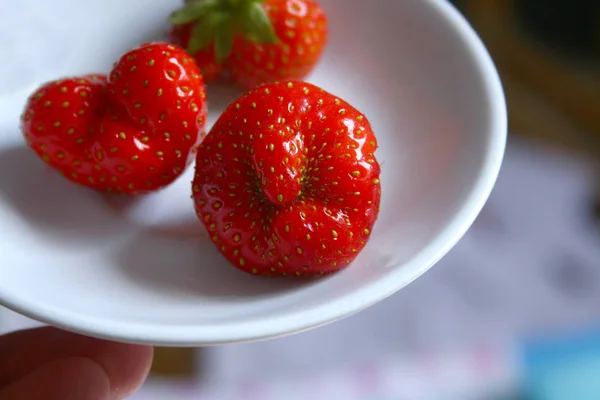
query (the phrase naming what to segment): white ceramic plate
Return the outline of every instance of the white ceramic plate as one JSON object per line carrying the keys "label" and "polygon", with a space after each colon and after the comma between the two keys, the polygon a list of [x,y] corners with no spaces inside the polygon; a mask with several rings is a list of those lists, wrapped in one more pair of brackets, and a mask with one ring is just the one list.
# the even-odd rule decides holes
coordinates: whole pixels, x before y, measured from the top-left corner
{"label": "white ceramic plate", "polygon": [[[341,273],[309,283],[256,278],[237,271],[226,263],[207,238],[195,216],[189,196],[192,169],[170,188],[134,203],[108,204],[99,194],[74,186],[47,168],[23,143],[18,127],[18,117],[28,93],[44,81],[78,73],[107,71],[117,56],[140,43],[160,37],[166,15],[180,4],[178,0],[105,0],[101,2],[25,0],[4,4],[0,19],[0,43],[4,44],[0,66],[0,303],[29,316],[74,331],[115,340],[176,346],[205,345],[264,339],[309,329],[348,316],[389,296],[425,272],[457,242],[477,216],[492,189],[501,164],[506,138],[506,113],[502,89],[497,73],[484,47],[459,13],[444,0],[322,0],[330,19],[330,43],[324,59],[309,80],[355,105],[368,116],[381,144],[377,159],[383,163],[381,215],[368,245],[353,264]],[[211,123],[234,96],[235,91],[209,87]]]}

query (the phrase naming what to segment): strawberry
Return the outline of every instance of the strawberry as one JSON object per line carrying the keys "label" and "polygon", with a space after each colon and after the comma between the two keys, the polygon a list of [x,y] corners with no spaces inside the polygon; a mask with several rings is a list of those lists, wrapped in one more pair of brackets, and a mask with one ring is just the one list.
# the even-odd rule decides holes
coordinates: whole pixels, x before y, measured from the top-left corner
{"label": "strawberry", "polygon": [[183,7],[171,14],[169,20],[174,25],[171,31],[171,36],[175,42],[186,48],[205,72],[212,78],[216,77],[221,69],[230,75],[241,87],[252,88],[258,85],[284,80],[300,80],[305,78],[313,69],[321,57],[326,44],[328,33],[328,25],[326,16],[316,0],[188,0]]}
{"label": "strawberry", "polygon": [[348,103],[313,85],[302,82],[281,82],[256,88],[239,98],[227,108],[198,149],[193,185],[193,197],[197,214],[214,242],[229,261],[241,270],[258,275],[322,275],[344,268],[356,257],[366,244],[378,215],[380,199],[380,167],[375,157],[377,142],[367,118]]}
{"label": "strawberry", "polygon": [[73,182],[98,190],[137,194],[159,189],[173,182],[193,159],[193,153],[201,139],[206,119],[206,95],[199,69],[183,49],[165,43],[143,44],[125,54],[115,64],[109,76],[93,75],[62,79],[44,84],[29,97],[21,119],[23,134],[29,146],[47,163]]}
{"label": "strawberry", "polygon": [[[216,62],[214,48],[210,47],[206,47],[208,48],[195,50],[191,52],[198,66],[200,67],[204,81],[209,82],[217,78],[222,72],[222,67]],[[168,36],[170,42],[178,46],[185,47],[189,46],[192,27],[192,24],[186,24],[173,26]]]}

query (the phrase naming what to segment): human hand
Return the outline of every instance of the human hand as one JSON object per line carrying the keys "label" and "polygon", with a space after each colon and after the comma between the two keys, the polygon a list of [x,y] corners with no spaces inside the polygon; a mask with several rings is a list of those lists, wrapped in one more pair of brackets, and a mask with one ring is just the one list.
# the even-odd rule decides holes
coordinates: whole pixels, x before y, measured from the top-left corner
{"label": "human hand", "polygon": [[86,337],[48,327],[12,332],[0,337],[0,400],[118,400],[126,398],[141,386],[149,371],[153,352],[151,347],[115,343]]}

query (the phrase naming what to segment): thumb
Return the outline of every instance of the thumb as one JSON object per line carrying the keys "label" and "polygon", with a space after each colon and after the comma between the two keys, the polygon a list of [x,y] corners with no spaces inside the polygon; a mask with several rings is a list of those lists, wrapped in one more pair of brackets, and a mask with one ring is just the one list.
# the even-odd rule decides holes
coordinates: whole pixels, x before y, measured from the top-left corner
{"label": "thumb", "polygon": [[110,388],[110,383],[108,375],[100,365],[87,358],[75,357],[54,360],[33,371],[0,391],[0,400],[109,400]]}

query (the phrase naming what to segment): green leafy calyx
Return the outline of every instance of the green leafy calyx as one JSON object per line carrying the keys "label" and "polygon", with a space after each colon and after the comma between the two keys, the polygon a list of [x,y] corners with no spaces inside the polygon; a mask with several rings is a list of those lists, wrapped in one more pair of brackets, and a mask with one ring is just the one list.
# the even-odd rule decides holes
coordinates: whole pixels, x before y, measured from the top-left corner
{"label": "green leafy calyx", "polygon": [[230,55],[235,36],[240,35],[255,43],[268,44],[277,43],[278,39],[271,22],[262,4],[265,0],[185,0],[184,6],[172,13],[169,17],[169,22],[174,25],[192,24],[190,39],[186,50],[192,54],[199,50],[214,46],[216,60],[220,63]]}

